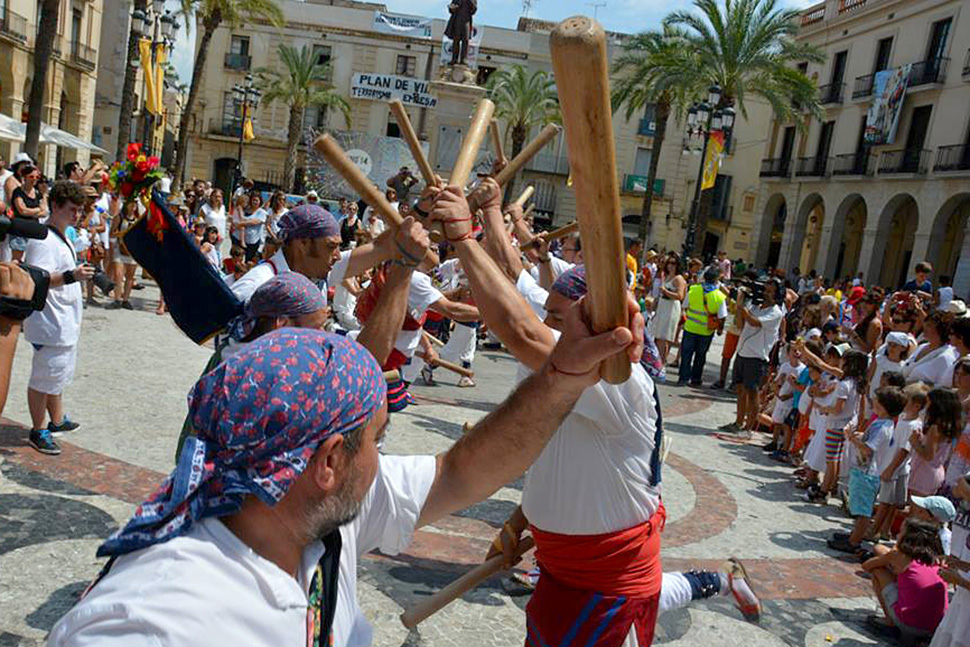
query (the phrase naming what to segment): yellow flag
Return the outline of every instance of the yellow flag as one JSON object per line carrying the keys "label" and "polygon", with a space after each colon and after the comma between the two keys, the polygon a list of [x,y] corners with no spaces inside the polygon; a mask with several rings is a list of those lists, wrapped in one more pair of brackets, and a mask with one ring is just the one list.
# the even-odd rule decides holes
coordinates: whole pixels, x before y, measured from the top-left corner
{"label": "yellow flag", "polygon": [[163,95],[164,89],[164,75],[163,66],[167,59],[167,53],[165,47],[158,47],[156,55],[156,64],[154,69],[155,79],[154,89],[155,95],[155,105],[157,110],[156,114],[161,113],[164,109]]}
{"label": "yellow flag", "polygon": [[719,168],[720,160],[724,150],[724,137],[722,131],[713,131],[711,134],[708,147],[707,155],[704,161],[704,168],[703,179],[701,189],[706,190],[714,187]]}
{"label": "yellow flag", "polygon": [[249,142],[255,139],[255,136],[253,130],[252,119],[249,117],[247,117],[244,124],[244,129],[243,133],[244,141]]}
{"label": "yellow flag", "polygon": [[139,44],[140,60],[144,74],[146,93],[144,98],[145,104],[145,109],[152,114],[156,114],[159,112],[158,97],[156,90],[156,76],[152,73],[153,69],[151,61],[151,51],[152,47],[150,39],[140,39]]}

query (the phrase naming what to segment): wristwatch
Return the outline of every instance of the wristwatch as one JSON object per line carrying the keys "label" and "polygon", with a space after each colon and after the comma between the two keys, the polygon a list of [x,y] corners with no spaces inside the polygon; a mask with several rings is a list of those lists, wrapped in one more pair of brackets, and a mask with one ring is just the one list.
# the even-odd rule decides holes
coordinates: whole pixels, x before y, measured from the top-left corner
{"label": "wristwatch", "polygon": [[62,273],[64,285],[74,284],[77,280],[74,274],[74,270],[67,270]]}

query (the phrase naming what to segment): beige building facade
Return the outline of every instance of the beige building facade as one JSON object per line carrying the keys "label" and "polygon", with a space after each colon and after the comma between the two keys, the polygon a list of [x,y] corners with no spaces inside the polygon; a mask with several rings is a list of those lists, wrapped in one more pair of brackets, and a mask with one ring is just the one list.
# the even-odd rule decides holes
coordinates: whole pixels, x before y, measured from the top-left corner
{"label": "beige building facade", "polygon": [[[60,3],[60,13],[51,66],[48,70],[42,121],[71,133],[87,141],[91,140],[95,100],[96,72],[99,62],[103,0],[66,0]],[[33,72],[33,51],[38,27],[39,9],[37,0],[8,0],[0,4],[0,112],[14,119],[26,121],[28,104]],[[88,152],[42,145],[39,154],[42,171],[53,177],[59,163],[76,160],[86,164],[90,158]],[[8,160],[21,150],[22,144],[0,141],[0,153]]]}
{"label": "beige building facade", "polygon": [[[351,108],[351,130],[373,137],[395,136],[398,132],[386,101],[360,97],[361,75],[410,79],[409,84],[428,82],[421,90],[437,100],[435,107],[408,106],[409,115],[420,137],[428,143],[429,162],[444,176],[450,171],[462,133],[483,89],[440,82],[444,19],[429,19],[430,38],[381,28],[378,23],[387,21],[383,5],[353,2],[280,1],[286,20],[284,29],[252,23],[234,31],[222,26],[212,38],[205,73],[205,82],[191,120],[188,177],[212,178],[227,186],[237,157],[239,127],[238,110],[232,103],[232,88],[259,68],[279,66],[276,50],[279,43],[310,46],[332,65],[332,81],[337,91],[347,97]],[[706,241],[708,252],[726,249],[733,256],[751,256],[756,203],[759,189],[758,167],[764,146],[764,124],[771,116],[766,106],[748,105],[749,121],[738,120],[730,153],[724,159],[717,198],[713,203]],[[660,248],[681,249],[701,155],[684,151],[699,146],[699,141],[685,138],[683,120],[669,119],[658,175],[660,194],[654,201],[650,242]],[[552,72],[548,41],[552,23],[522,18],[516,30],[481,25],[482,38],[477,61],[478,80],[484,80],[492,70],[515,64]],[[628,121],[618,114],[614,120],[619,178],[623,191],[624,227],[628,237],[636,234],[655,127],[650,109]],[[550,225],[564,224],[575,218],[575,199],[567,181],[569,171],[566,142],[560,137],[543,150],[520,177],[516,192],[529,183],[535,186],[536,213]],[[279,184],[283,166],[288,110],[283,104],[260,105],[255,114],[255,141],[244,144],[243,165],[245,175],[268,185]],[[341,115],[310,110],[304,124],[320,130],[347,130]],[[314,163],[301,148],[299,167],[312,167]],[[611,55],[618,51],[622,35],[614,35],[610,44]],[[379,185],[387,178],[372,177]]]}
{"label": "beige building facade", "polygon": [[[958,295],[970,292],[970,236],[965,235],[970,209],[970,5],[961,0],[828,0],[803,11],[800,38],[823,48],[828,57],[824,64],[807,66],[807,73],[817,78],[826,116],[801,129],[790,123],[773,123],[766,138],[753,261],[786,269],[816,270],[831,279],[863,273],[867,283],[895,287],[903,282],[918,261],[930,260],[938,275],[954,276]],[[884,99],[880,83],[890,88]]]}

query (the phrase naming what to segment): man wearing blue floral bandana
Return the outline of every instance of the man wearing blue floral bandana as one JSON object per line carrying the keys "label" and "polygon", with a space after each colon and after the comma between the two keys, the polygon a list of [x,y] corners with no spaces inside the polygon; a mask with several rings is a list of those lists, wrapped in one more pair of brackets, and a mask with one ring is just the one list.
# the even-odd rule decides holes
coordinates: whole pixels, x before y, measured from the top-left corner
{"label": "man wearing blue floral bandana", "polygon": [[[172,474],[138,510],[125,527],[102,544],[98,554],[112,556],[103,575],[51,631],[49,646],[209,646],[213,644],[277,647],[296,645],[369,645],[373,634],[356,603],[356,572],[359,556],[377,548],[392,555],[407,547],[415,529],[482,500],[524,472],[587,387],[597,382],[600,361],[621,351],[637,362],[641,351],[642,318],[633,314],[633,330],[622,328],[594,336],[587,329],[579,301],[564,311],[563,338],[544,366],[520,384],[510,397],[447,451],[437,456],[382,456],[378,452],[387,423],[386,389],[378,362],[357,342],[318,331],[286,328],[269,333],[203,376],[190,394],[190,414],[199,437],[189,439]],[[515,291],[510,283],[496,280],[496,291]]]}

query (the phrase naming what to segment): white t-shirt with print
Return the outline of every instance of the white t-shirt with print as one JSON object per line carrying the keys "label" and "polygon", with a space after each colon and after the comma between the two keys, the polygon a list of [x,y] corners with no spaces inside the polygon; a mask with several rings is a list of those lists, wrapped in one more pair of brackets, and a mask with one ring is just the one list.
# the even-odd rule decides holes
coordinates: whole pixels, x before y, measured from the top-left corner
{"label": "white t-shirt with print", "polygon": [[[892,453],[889,462],[895,456],[897,451],[901,449],[911,452],[910,438],[914,430],[922,428],[922,421],[918,418],[910,420],[900,416],[898,419],[894,428],[893,437],[891,441]],[[893,476],[894,478],[904,474],[909,474],[910,470],[910,466],[911,456],[907,456],[903,462],[896,470]],[[887,460],[886,467],[890,464]]]}
{"label": "white t-shirt with print", "polygon": [[833,413],[827,414],[825,423],[827,429],[840,430],[844,429],[856,416],[858,412],[859,398],[859,393],[855,380],[851,379],[842,379],[837,384],[833,395],[831,399],[831,404],[825,405],[829,407],[836,406],[841,399],[844,403],[841,413]]}
{"label": "white t-shirt with print", "polygon": [[789,378],[797,379],[804,367],[800,360],[794,367],[790,361],[781,365],[778,372],[781,383],[779,391],[779,396],[786,396],[793,393],[794,389]]}

